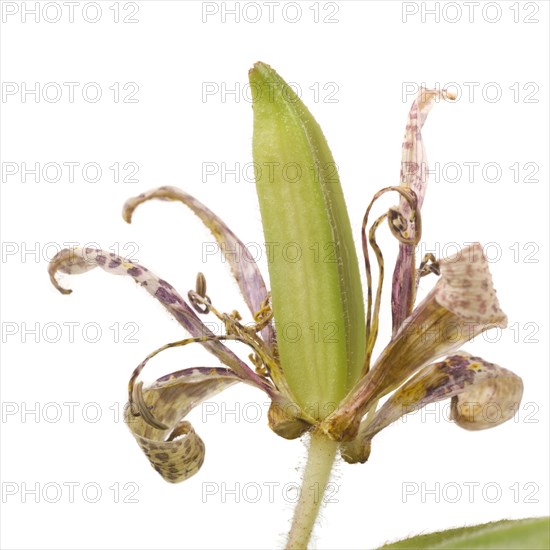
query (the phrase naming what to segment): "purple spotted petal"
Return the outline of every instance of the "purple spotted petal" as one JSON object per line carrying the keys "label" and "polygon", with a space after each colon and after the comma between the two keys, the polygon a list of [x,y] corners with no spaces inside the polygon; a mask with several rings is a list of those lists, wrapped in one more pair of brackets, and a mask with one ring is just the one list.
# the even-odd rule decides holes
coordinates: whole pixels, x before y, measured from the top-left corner
{"label": "purple spotted petal", "polygon": [[479,430],[494,427],[512,418],[517,410],[523,394],[523,384],[521,378],[508,370],[467,353],[462,352],[449,357],[443,361],[429,365],[412,378],[391,396],[375,415],[371,422],[363,421],[356,440],[345,445],[342,455],[349,462],[366,462],[370,449],[370,442],[377,433],[404,415],[416,411],[425,406],[452,397],[451,410],[451,417],[460,427],[470,430]]}
{"label": "purple spotted petal", "polygon": [[191,410],[205,400],[212,397],[241,380],[236,374],[229,369],[200,367],[182,370],[160,378],[152,384],[143,389],[143,399],[154,419],[167,427],[167,429],[158,429],[145,422],[142,416],[133,416],[132,407],[126,407],[125,420],[137,442],[154,468],[166,481],[174,483],[181,482],[195,474],[203,464],[205,453],[204,443],[194,430],[191,424],[183,419]]}
{"label": "purple spotted petal", "polygon": [[432,290],[403,323],[399,330],[382,352],[369,372],[357,382],[354,388],[340,404],[337,410],[325,420],[326,431],[335,439],[354,440],[362,417],[381,398],[400,387],[408,378],[433,361],[453,353],[477,335],[495,326],[506,328],[508,318],[500,308],[487,261],[480,243],[473,243],[456,254],[439,260],[441,276]]}
{"label": "purple spotted petal", "polygon": [[[428,165],[426,152],[422,137],[421,131],[428,115],[435,101],[443,97],[454,98],[451,94],[445,91],[427,90],[422,88],[409,113],[402,148],[402,154],[400,178],[400,185],[414,191],[417,197],[418,209],[421,209],[426,191],[428,180]],[[414,304],[415,287],[414,264],[414,246],[400,243],[398,256],[392,279],[392,318],[393,334],[395,335],[403,322],[412,311]],[[408,234],[409,239],[414,239],[415,227],[414,221],[410,221],[411,211],[409,204],[402,197],[398,210],[409,223]]]}
{"label": "purple spotted petal", "polygon": [[[123,208],[123,217],[127,222],[131,223],[133,212],[139,205],[153,199],[171,200],[181,202],[190,208],[210,230],[220,246],[221,251],[229,265],[248,307],[253,315],[260,310],[267,295],[266,285],[253,257],[239,238],[227,227],[225,223],[203,204],[194,197],[175,187],[166,186],[148,191],[127,200]],[[262,336],[269,346],[272,347],[274,336],[273,327],[269,325],[262,330]]]}
{"label": "purple spotted petal", "polygon": [[[112,253],[92,248],[62,249],[51,261],[49,267],[49,273],[52,284],[63,294],[70,294],[72,290],[61,287],[56,279],[57,271],[70,274],[80,274],[98,267],[111,274],[129,276],[162,304],[169,313],[194,337],[215,336],[212,332],[205,326],[192,309],[171,285],[144,267],[126,260]],[[203,342],[204,347],[217,357],[221,362],[229,366],[241,379],[249,381],[273,396],[274,388],[266,379],[258,375],[253,371],[230,350],[220,342],[215,340]]]}

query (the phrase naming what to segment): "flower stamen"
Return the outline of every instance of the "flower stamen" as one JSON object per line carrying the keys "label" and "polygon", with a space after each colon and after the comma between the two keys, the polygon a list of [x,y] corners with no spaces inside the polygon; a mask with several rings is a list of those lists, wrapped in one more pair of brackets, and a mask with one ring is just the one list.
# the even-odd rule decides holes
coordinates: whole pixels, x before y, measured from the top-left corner
{"label": "flower stamen", "polygon": [[193,308],[199,313],[204,314],[208,314],[210,311],[211,302],[210,298],[206,294],[206,281],[205,277],[203,273],[199,272],[196,279],[196,287],[195,291],[191,290],[188,293],[188,297]]}
{"label": "flower stamen", "polygon": [[427,253],[424,257],[419,266],[416,273],[416,288],[418,288],[419,282],[421,278],[430,274],[431,273],[440,276],[440,266],[434,255],[431,253]]}
{"label": "flower stamen", "polygon": [[288,390],[279,362],[274,352],[257,333],[266,327],[271,321],[273,314],[270,304],[270,293],[266,296],[259,311],[254,314],[254,321],[261,320],[250,326],[246,326],[241,323],[242,317],[238,311],[234,309],[231,314],[223,313],[216,309],[207,295],[202,296],[198,291],[206,291],[206,283],[204,275],[200,274],[197,278],[197,290],[189,291],[188,296],[195,309],[203,307],[213,314],[224,323],[225,335],[217,338],[220,339],[232,337],[236,340],[246,344],[254,350],[256,358],[252,360],[258,374],[271,378],[279,389],[284,388]]}
{"label": "flower stamen", "polygon": [[261,307],[253,316],[253,318],[256,323],[255,332],[259,332],[264,328],[272,321],[273,317],[273,311],[271,305],[271,293],[268,293],[261,305]]}

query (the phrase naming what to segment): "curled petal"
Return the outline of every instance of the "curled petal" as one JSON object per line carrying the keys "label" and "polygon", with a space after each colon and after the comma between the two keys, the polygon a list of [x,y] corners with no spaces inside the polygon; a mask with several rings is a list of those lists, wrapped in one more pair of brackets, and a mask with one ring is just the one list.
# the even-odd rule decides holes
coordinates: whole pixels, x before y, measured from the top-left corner
{"label": "curled petal", "polygon": [[56,254],[49,264],[48,270],[52,284],[63,294],[70,294],[72,290],[64,288],[57,282],[56,275],[58,271],[70,274],[80,274],[98,267],[111,274],[129,276],[162,304],[169,313],[194,337],[213,337],[205,340],[202,344],[222,362],[228,366],[243,380],[249,380],[271,396],[274,388],[266,379],[256,374],[228,348],[215,339],[215,335],[205,326],[192,309],[169,283],[160,278],[145,267],[128,261],[112,253],[92,248],[75,248],[65,249]]}
{"label": "curled petal", "polygon": [[[194,430],[191,424],[183,419],[192,409],[206,399],[211,397],[241,380],[231,370],[223,368],[211,368],[199,367],[179,371],[161,378],[143,390],[140,385],[136,386],[141,395],[138,401],[141,405],[138,415],[134,403],[126,408],[125,420],[138,444],[146,455],[154,468],[166,481],[174,483],[181,482],[195,474],[203,464],[205,453],[204,443]],[[147,420],[148,415],[154,419],[158,428]],[[142,407],[148,408],[146,413]]]}
{"label": "curled petal", "polygon": [[384,350],[369,373],[361,380],[328,422],[327,433],[337,439],[354,440],[362,416],[374,402],[395,389],[423,366],[436,359],[454,352],[475,336],[488,329],[497,326],[503,328],[507,325],[507,318],[500,308],[493,285],[487,262],[480,245],[477,243],[463,249],[456,255],[439,261],[441,276],[434,288],[405,321],[395,336]]}
{"label": "curled petal", "polygon": [[[248,307],[253,315],[261,309],[268,292],[262,276],[254,259],[242,241],[227,227],[225,223],[203,204],[192,196],[177,188],[169,186],[165,186],[142,193],[126,201],[123,208],[123,218],[127,223],[131,223],[134,210],[141,204],[150,200],[155,199],[178,201],[190,208],[201,220],[211,232],[219,244],[221,251],[229,265]],[[274,334],[272,325],[268,324],[262,331],[262,335],[270,347],[273,342]]]}
{"label": "curled petal", "polygon": [[[413,103],[409,112],[402,148],[401,168],[400,175],[401,185],[414,191],[418,200],[418,206],[421,207],[426,193],[428,169],[426,152],[421,132],[427,118],[435,102],[444,99],[455,99],[454,94],[445,90],[438,90],[421,88],[417,98]],[[409,206],[405,201],[400,200],[400,211],[408,218]]]}
{"label": "curled petal", "polygon": [[453,397],[451,404],[451,418],[456,424],[465,429],[475,431],[490,428],[509,420],[514,414],[521,400],[523,392],[523,384],[521,378],[507,371],[508,376],[495,379],[489,379],[476,385],[468,391]]}
{"label": "curled petal", "polygon": [[460,427],[471,430],[479,430],[494,427],[512,418],[517,410],[523,394],[523,384],[521,378],[506,369],[475,356],[462,352],[447,358],[443,361],[428,366],[412,378],[391,396],[375,415],[371,422],[363,422],[356,440],[346,445],[342,453],[343,457],[350,463],[365,462],[370,451],[370,442],[376,434],[402,416],[415,411],[429,404],[448,398],[452,398],[451,417]]}
{"label": "curled petal", "polygon": [[[418,210],[422,207],[428,181],[428,165],[426,152],[422,137],[421,131],[428,115],[435,101],[443,98],[454,99],[454,95],[444,90],[429,90],[421,88],[418,96],[411,107],[408,117],[402,149],[401,170],[400,178],[402,186],[411,190],[416,194]],[[395,334],[405,319],[413,309],[415,295],[414,258],[414,247],[408,244],[400,243],[399,252],[393,276],[392,297],[392,314],[393,334]],[[413,238],[416,230],[414,219],[409,223],[411,210],[409,205],[402,197],[397,211],[408,225],[408,232]]]}

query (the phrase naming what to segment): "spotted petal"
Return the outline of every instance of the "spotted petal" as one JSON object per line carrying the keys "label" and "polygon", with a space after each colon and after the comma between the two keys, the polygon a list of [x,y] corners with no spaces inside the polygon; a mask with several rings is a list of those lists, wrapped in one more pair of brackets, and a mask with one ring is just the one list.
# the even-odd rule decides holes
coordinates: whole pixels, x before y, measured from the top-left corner
{"label": "spotted petal", "polygon": [[[434,102],[442,98],[455,98],[445,90],[429,90],[421,88],[418,96],[411,107],[408,117],[402,149],[401,171],[400,176],[401,186],[412,190],[416,194],[418,210],[422,207],[428,181],[428,166],[426,152],[422,137],[421,131]],[[413,245],[400,243],[398,256],[393,274],[392,297],[392,315],[393,333],[395,334],[405,319],[413,309],[415,290],[414,264],[415,260]],[[404,220],[409,221],[411,217],[411,208],[407,201],[401,198],[398,209]],[[415,231],[415,222],[411,220],[407,233],[407,237],[413,240]]]}
{"label": "spotted petal", "polygon": [[441,276],[433,289],[404,322],[395,336],[386,347],[368,374],[357,384],[355,389],[328,421],[327,432],[337,439],[351,440],[355,438],[361,417],[377,400],[397,388],[422,367],[439,358],[454,352],[475,336],[495,326],[503,328],[507,325],[507,318],[500,308],[487,262],[480,244],[476,242],[453,256],[439,261]]}
{"label": "spotted petal", "polygon": [[125,420],[138,444],[148,458],[154,468],[166,481],[174,483],[181,482],[195,474],[203,464],[205,453],[204,443],[194,430],[191,424],[183,419],[191,410],[206,399],[212,397],[227,388],[240,381],[239,377],[229,369],[200,367],[182,370],[161,378],[141,391],[142,402],[159,425],[165,425],[166,429],[159,429],[146,421],[147,415],[135,416],[135,405],[126,407]]}
{"label": "spotted petal", "polygon": [[[189,194],[175,187],[164,186],[143,193],[127,200],[123,208],[123,217],[126,222],[131,223],[134,210],[141,204],[150,200],[155,199],[178,201],[189,207],[201,220],[212,233],[219,245],[221,251],[229,265],[248,307],[253,315],[260,310],[268,292],[264,280],[254,259],[245,245],[227,226],[224,222],[202,203]],[[262,335],[270,347],[273,343],[274,335],[273,327],[270,323],[262,331]]]}
{"label": "spotted petal", "polygon": [[[61,287],[56,278],[57,271],[70,274],[80,274],[98,267],[111,274],[129,276],[162,304],[169,313],[194,337],[214,337],[213,333],[205,326],[192,309],[170,284],[156,275],[145,267],[128,261],[114,254],[92,248],[76,248],[60,250],[51,261],[49,267],[50,278],[53,285],[63,294],[70,294],[72,290]],[[217,340],[205,340],[202,344],[221,361],[232,369],[241,379],[250,381],[273,397],[275,392],[271,383],[254,372],[229,349]]]}
{"label": "spotted petal", "polygon": [[499,425],[513,417],[518,408],[523,392],[523,384],[521,378],[506,369],[464,352],[449,357],[443,361],[429,365],[412,378],[391,396],[375,415],[371,422],[364,420],[355,441],[345,444],[341,454],[349,463],[366,462],[370,453],[370,442],[377,433],[404,415],[415,411],[431,403],[451,398],[451,417],[460,427],[470,430],[481,430]]}

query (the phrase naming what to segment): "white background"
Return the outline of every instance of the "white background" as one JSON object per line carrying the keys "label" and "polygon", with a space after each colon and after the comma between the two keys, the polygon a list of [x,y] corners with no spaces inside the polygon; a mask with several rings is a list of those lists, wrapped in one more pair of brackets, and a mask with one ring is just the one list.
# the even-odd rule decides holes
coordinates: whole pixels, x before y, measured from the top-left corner
{"label": "white background", "polygon": [[[186,1],[119,3],[103,1],[98,22],[95,6],[75,5],[72,24],[68,7],[54,1],[39,17],[21,14],[36,4],[3,2],[1,71],[5,90],[18,90],[2,97],[2,403],[2,548],[61,548],[274,548],[282,546],[291,516],[293,491],[305,458],[304,442],[279,439],[266,425],[264,395],[254,389],[235,386],[190,416],[207,447],[206,463],[198,474],[181,485],[166,484],[149,465],[120,419],[129,374],[145,355],[166,342],[183,338],[182,328],[132,281],[96,272],[63,280],[75,293],[62,297],[47,281],[47,260],[65,243],[94,244],[130,255],[186,293],[200,269],[206,274],[210,296],[221,310],[246,309],[219,254],[203,259],[203,244],[214,240],[184,206],[157,202],[140,207],[130,227],[119,216],[124,199],[159,185],[176,185],[195,195],[221,216],[245,243],[263,243],[254,183],[230,174],[202,178],[203,163],[251,163],[252,111],[246,88],[248,70],[257,59],[271,64],[287,81],[299,84],[302,97],[322,126],[338,164],[357,243],[363,212],[376,189],[398,183],[401,140],[408,110],[416,94],[403,94],[424,81],[429,87],[454,82],[460,100],[434,106],[423,132],[432,169],[439,162],[440,173],[432,176],[423,212],[425,247],[444,253],[473,240],[486,244],[498,297],[512,325],[492,344],[481,336],[464,348],[518,373],[525,382],[524,399],[516,420],[492,430],[470,434],[447,422],[444,403],[429,415],[414,414],[376,437],[368,464],[336,466],[334,502],[326,504],[315,539],[316,548],[369,548],[411,534],[500,519],[548,514],[548,135],[548,3],[481,2],[461,3],[306,2],[274,5],[271,22],[267,4],[239,2],[240,20],[222,11],[235,5],[205,3]],[[188,366],[218,364],[201,349],[167,351],[150,366],[149,377]],[[78,162],[73,183],[66,168],[57,183],[53,172],[22,182],[22,163],[36,164]],[[115,182],[111,165],[137,164],[136,182]],[[82,96],[86,83],[98,83],[103,95],[95,104]],[[49,84],[50,100],[20,93],[36,84]],[[85,163],[99,163],[103,175],[97,183],[81,172]],[[380,344],[388,340],[389,297],[385,293]],[[211,89],[239,89],[240,95],[202,94],[206,82]],[[397,246],[383,238],[389,266]],[[453,163],[462,167],[462,177],[452,184]],[[135,85],[139,87],[132,103],[122,102]],[[66,82],[78,83],[71,103]],[[471,181],[465,163],[478,163]],[[421,286],[424,293],[436,280],[428,277]],[[240,502],[223,490],[238,488]],[[134,343],[121,342],[135,327]],[[102,335],[95,344],[93,328],[99,326]],[[222,415],[223,410],[237,408],[238,415]],[[262,257],[259,265],[267,279],[267,265]],[[38,324],[38,335],[22,333]],[[518,182],[510,167],[519,162]],[[419,491],[404,498],[404,487]],[[72,339],[66,322],[76,323]],[[56,83],[64,94],[55,102]],[[112,325],[121,327],[117,343]],[[67,483],[76,483],[72,498]],[[37,486],[39,493],[22,495]]]}

